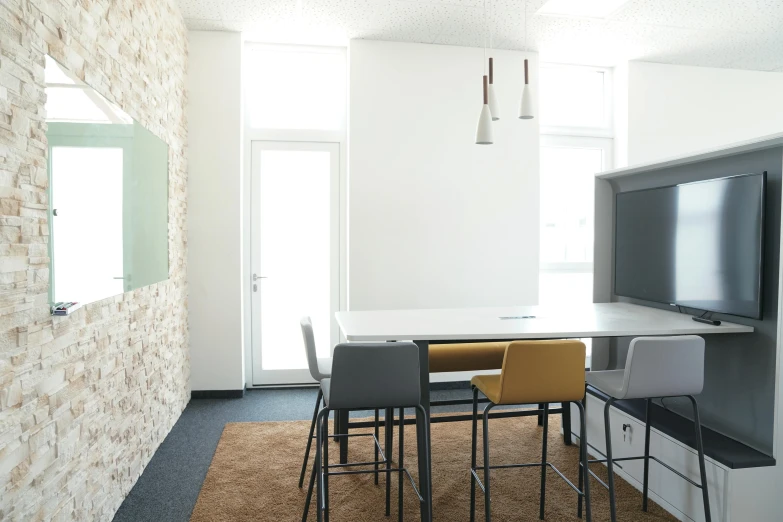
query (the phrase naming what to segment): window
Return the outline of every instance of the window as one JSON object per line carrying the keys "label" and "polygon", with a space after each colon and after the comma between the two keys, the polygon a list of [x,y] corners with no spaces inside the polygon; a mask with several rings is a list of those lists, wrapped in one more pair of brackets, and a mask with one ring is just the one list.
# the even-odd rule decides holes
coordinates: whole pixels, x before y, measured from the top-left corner
{"label": "window", "polygon": [[562,65],[544,64],[540,70],[540,98],[541,130],[542,134],[564,134],[571,135],[612,137],[611,70],[604,68]]}
{"label": "window", "polygon": [[593,297],[594,174],[611,168],[612,161],[611,92],[611,70],[580,66],[542,65],[540,83],[541,148],[540,153],[540,252],[539,303],[543,305],[562,303],[592,303]]}
{"label": "window", "polygon": [[345,128],[346,110],[346,57],[345,48],[263,45],[248,45],[244,72],[246,76],[245,95],[249,127],[259,129],[338,130]]}

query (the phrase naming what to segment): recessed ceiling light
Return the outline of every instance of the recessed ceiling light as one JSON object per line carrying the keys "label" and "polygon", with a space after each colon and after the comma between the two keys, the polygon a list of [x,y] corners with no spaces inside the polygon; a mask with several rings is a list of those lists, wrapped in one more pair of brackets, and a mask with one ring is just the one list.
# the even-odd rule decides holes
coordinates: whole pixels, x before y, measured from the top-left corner
{"label": "recessed ceiling light", "polygon": [[549,0],[536,12],[539,14],[563,16],[581,17],[606,18],[630,0]]}

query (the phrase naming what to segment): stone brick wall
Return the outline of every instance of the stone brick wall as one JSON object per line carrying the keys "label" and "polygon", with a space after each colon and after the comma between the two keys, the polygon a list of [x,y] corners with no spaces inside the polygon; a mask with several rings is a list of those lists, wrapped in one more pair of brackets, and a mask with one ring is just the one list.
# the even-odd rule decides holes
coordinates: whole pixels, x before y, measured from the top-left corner
{"label": "stone brick wall", "polygon": [[[189,373],[186,270],[186,123],[185,119],[186,29],[174,0],[1,0],[0,5],[0,520],[110,520],[189,400]],[[44,55],[49,54],[169,144],[169,220],[170,280],[90,305],[65,318],[50,318],[47,300],[49,267],[48,248]]]}

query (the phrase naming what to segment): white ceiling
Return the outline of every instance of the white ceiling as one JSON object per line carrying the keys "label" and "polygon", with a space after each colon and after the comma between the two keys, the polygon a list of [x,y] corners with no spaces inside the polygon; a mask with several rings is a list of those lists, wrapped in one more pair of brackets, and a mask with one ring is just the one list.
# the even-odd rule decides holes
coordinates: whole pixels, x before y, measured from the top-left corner
{"label": "white ceiling", "polygon": [[[606,19],[567,17],[535,14],[547,0],[493,0],[494,15],[489,25],[492,29],[494,46],[506,49],[525,49],[524,12],[527,3],[528,22],[527,49],[540,52],[543,60],[557,62],[608,65],[631,59],[666,63],[773,71],[783,70],[783,0],[630,0]],[[358,38],[480,47],[484,45],[484,0],[177,0],[190,29],[241,31],[252,33],[251,39],[284,43],[344,45],[350,38]]]}

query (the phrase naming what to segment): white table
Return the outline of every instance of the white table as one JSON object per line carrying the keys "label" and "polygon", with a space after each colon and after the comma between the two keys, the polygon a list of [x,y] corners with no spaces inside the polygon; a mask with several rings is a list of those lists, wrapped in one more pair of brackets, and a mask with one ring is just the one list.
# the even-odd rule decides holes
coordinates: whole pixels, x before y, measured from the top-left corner
{"label": "white table", "polygon": [[[336,319],[343,335],[348,342],[369,341],[391,341],[412,340],[419,346],[422,393],[422,404],[428,413],[430,408],[429,391],[429,367],[428,348],[430,342],[455,341],[476,341],[569,338],[587,338],[680,335],[696,334],[703,335],[754,332],[752,327],[725,322],[718,326],[696,322],[689,315],[625,303],[598,303],[582,305],[565,305],[554,307],[519,306],[515,307],[373,311],[345,311],[336,313]],[[430,484],[430,462],[419,461],[419,475],[421,482]],[[342,414],[340,431],[347,430],[347,415]],[[341,461],[347,460],[347,444],[341,445]],[[417,419],[417,429],[426,431],[429,440],[429,433],[421,419]],[[423,496],[431,488],[422,487]]]}

